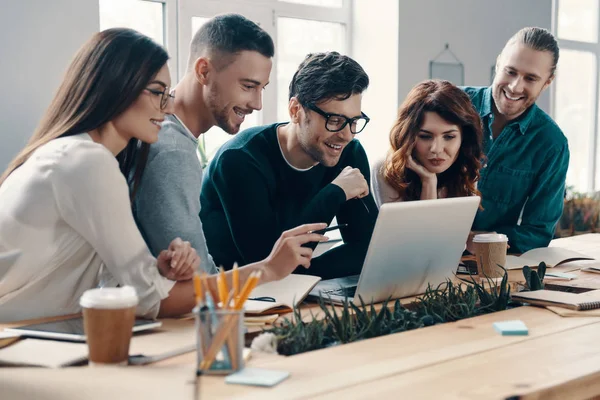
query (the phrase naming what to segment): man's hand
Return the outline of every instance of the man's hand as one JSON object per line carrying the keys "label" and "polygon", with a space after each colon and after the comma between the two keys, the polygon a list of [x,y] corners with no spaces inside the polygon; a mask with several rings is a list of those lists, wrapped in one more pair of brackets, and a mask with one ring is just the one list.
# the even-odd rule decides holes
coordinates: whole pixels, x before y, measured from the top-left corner
{"label": "man's hand", "polygon": [[309,242],[319,242],[327,240],[328,237],[312,232],[326,227],[326,223],[314,223],[312,224],[306,224],[283,232],[275,244],[270,255],[263,261],[263,282],[268,282],[281,279],[292,273],[299,265],[309,269],[313,251],[309,248],[301,246]]}
{"label": "man's hand", "polygon": [[193,276],[194,272],[198,270],[200,263],[200,258],[195,249],[191,246],[190,242],[182,241],[179,237],[172,241],[167,250],[162,250],[157,259],[157,265],[159,270],[162,275],[169,279],[178,281],[183,280],[190,280]]}
{"label": "man's hand", "polygon": [[347,165],[333,181],[332,183],[340,187],[346,193],[346,200],[365,197],[369,194],[369,188],[366,180],[359,169],[348,166]]}

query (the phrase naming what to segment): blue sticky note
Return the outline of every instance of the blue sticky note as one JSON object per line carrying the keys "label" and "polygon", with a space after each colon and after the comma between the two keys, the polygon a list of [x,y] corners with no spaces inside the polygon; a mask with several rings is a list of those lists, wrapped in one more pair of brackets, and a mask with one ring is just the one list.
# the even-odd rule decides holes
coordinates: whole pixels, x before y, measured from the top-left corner
{"label": "blue sticky note", "polygon": [[290,373],[286,371],[262,369],[258,368],[244,368],[242,370],[227,376],[224,382],[231,384],[237,384],[270,387],[274,386],[289,377]]}
{"label": "blue sticky note", "polygon": [[548,277],[552,278],[557,278],[569,280],[576,279],[577,277],[577,275],[576,274],[557,272],[546,272],[545,276]]}
{"label": "blue sticky note", "polygon": [[528,335],[528,329],[524,322],[520,320],[513,320],[509,321],[496,322],[492,324],[496,331],[500,333],[504,336],[524,336]]}

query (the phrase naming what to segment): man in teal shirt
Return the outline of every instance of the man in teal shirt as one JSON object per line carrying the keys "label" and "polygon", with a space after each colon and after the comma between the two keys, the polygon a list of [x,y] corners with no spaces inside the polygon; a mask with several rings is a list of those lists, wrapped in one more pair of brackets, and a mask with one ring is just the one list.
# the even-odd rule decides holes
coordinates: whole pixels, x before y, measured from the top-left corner
{"label": "man in teal shirt", "polygon": [[552,34],[541,28],[524,28],[515,34],[507,43],[497,60],[495,77],[491,87],[466,87],[462,89],[470,96],[474,106],[481,116],[484,130],[484,149],[486,156],[478,187],[482,195],[482,208],[474,220],[473,231],[494,231],[508,235],[511,252],[521,253],[533,248],[547,246],[552,238],[556,224],[562,214],[566,175],[569,162],[569,152],[567,139],[554,121],[534,103],[538,97],[553,81],[559,54],[558,44]]}

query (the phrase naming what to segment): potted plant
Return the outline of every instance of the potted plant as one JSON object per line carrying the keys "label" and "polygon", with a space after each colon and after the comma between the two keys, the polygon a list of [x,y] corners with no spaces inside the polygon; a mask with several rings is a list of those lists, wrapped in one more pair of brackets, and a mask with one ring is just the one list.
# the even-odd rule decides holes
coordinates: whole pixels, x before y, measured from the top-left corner
{"label": "potted plant", "polygon": [[568,187],[564,202],[564,207],[562,216],[557,225],[556,237],[565,237],[579,234],[600,232],[600,228],[599,224],[600,220],[600,192],[590,193],[584,193],[576,192],[572,186]]}

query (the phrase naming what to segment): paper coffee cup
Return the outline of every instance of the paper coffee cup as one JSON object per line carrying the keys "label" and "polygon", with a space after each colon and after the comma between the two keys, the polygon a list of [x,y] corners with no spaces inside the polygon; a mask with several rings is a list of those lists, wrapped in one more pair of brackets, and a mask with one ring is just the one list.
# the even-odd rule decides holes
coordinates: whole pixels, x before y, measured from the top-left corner
{"label": "paper coffee cup", "polygon": [[84,323],[84,329],[88,345],[90,365],[103,364],[115,364],[126,365],[128,361],[130,340],[135,319],[135,314],[138,298],[134,288],[129,286],[118,288],[101,288],[86,290],[79,301],[83,311]]}
{"label": "paper coffee cup", "polygon": [[490,234],[479,234],[474,236],[473,241],[473,245],[475,249],[475,254],[477,262],[478,274],[480,278],[496,278],[504,276],[504,270],[498,266],[504,267],[506,263],[507,246],[508,240],[507,236],[503,234],[488,233]]}

